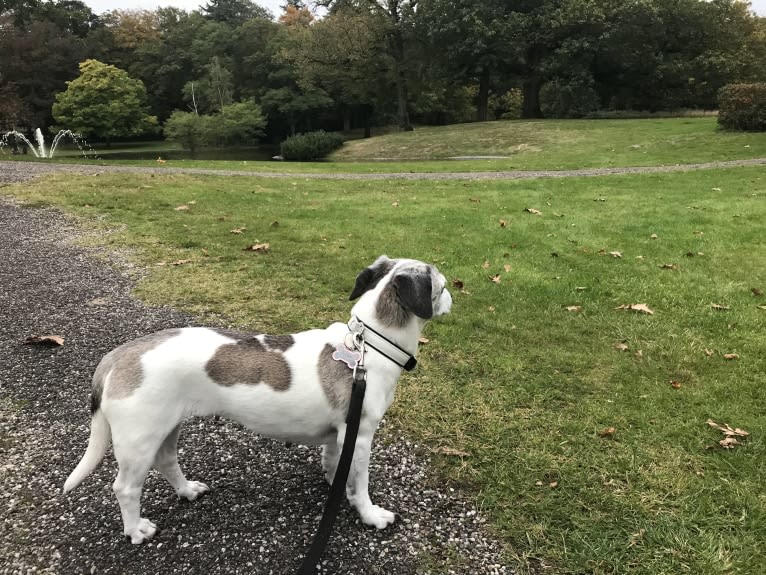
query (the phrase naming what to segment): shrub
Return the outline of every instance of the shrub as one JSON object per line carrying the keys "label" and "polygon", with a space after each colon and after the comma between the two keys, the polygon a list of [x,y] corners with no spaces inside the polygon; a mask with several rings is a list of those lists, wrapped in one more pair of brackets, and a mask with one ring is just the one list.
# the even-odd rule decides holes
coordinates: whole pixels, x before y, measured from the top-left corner
{"label": "shrub", "polygon": [[294,161],[310,161],[322,159],[335,150],[339,148],[343,145],[343,137],[340,133],[332,132],[328,133],[323,130],[296,135],[288,138],[281,143],[281,155],[285,160]]}
{"label": "shrub", "polygon": [[573,78],[557,78],[543,85],[540,91],[540,106],[544,116],[551,118],[581,118],[599,108],[599,97],[594,87],[592,77],[575,77]]}
{"label": "shrub", "polygon": [[766,83],[752,83],[750,84],[729,84],[719,90],[718,95],[719,112],[718,117],[718,124],[726,129],[745,131],[766,131]]}
{"label": "shrub", "polygon": [[523,96],[521,90],[517,88],[513,88],[502,94],[492,94],[489,99],[489,107],[496,119],[510,120],[511,119],[518,119],[521,117]]}

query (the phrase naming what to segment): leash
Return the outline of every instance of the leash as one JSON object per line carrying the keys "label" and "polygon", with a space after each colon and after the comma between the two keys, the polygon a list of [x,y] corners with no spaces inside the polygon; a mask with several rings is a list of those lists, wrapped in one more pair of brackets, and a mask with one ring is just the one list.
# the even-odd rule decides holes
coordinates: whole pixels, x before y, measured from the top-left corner
{"label": "leash", "polygon": [[346,419],[346,429],[342,451],[321,520],[312,544],[305,556],[297,575],[313,575],[330,537],[333,525],[339,511],[343,498],[352,460],[359,428],[363,403],[366,387],[366,370],[360,365],[354,368],[353,382],[350,401]]}

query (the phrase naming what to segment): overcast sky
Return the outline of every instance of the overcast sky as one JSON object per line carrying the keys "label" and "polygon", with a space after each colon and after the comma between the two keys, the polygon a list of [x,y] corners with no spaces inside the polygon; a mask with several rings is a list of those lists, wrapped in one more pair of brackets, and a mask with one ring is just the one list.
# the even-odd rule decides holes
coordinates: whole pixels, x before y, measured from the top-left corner
{"label": "overcast sky", "polygon": [[[160,6],[174,6],[189,11],[197,9],[202,5],[206,4],[207,0],[84,0],[86,4],[90,6],[93,11],[97,13],[101,13],[115,9],[148,9],[152,10]],[[255,0],[256,3],[268,9],[277,17],[281,12],[280,5],[285,3],[285,0]],[[766,0],[752,0],[751,4],[756,13],[762,16],[766,16]]]}

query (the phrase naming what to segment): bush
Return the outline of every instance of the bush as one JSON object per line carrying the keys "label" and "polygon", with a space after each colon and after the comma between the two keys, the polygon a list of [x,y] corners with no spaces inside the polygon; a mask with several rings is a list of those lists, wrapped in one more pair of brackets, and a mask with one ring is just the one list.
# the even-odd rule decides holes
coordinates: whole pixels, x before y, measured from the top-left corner
{"label": "bush", "polygon": [[729,84],[719,90],[718,95],[719,112],[718,117],[718,124],[726,129],[745,131],[766,131],[766,83],[753,83],[751,84]]}
{"label": "bush", "polygon": [[502,94],[491,94],[489,100],[489,107],[495,119],[501,119],[505,120],[518,119],[521,117],[523,97],[521,89],[513,88]]}
{"label": "bush", "polygon": [[281,154],[284,159],[290,161],[310,161],[322,159],[335,150],[339,148],[343,145],[343,136],[335,132],[326,132],[321,130],[318,131],[295,135],[288,138],[281,143]]}
{"label": "bush", "polygon": [[544,116],[550,118],[579,118],[584,117],[599,108],[599,97],[594,87],[592,77],[575,77],[566,79],[557,78],[543,85],[540,91],[540,106]]}

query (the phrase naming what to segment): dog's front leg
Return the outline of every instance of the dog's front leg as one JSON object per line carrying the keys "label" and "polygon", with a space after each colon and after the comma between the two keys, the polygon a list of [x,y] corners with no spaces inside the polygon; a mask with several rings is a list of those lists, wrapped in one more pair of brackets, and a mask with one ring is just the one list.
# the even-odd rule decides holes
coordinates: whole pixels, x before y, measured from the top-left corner
{"label": "dog's front leg", "polygon": [[357,439],[346,489],[348,499],[350,504],[357,509],[363,523],[374,526],[379,529],[383,529],[394,522],[395,518],[394,513],[373,504],[368,494],[369,476],[369,463],[372,440],[372,433],[363,433],[361,429]]}

